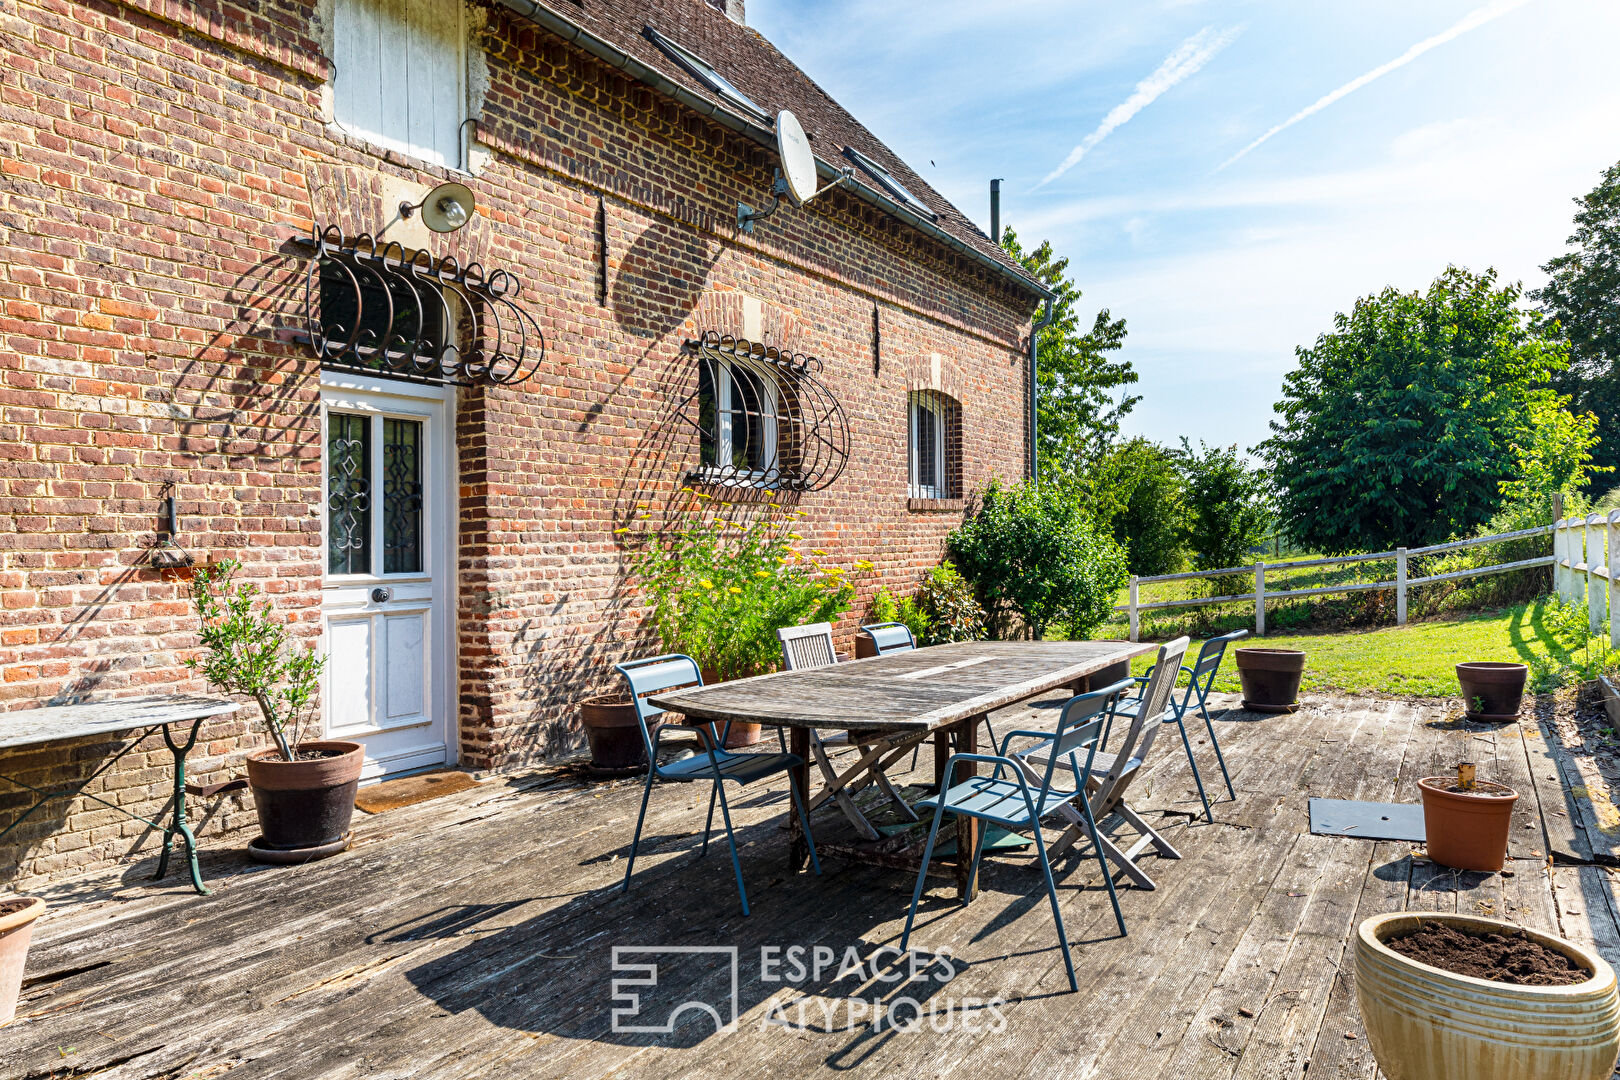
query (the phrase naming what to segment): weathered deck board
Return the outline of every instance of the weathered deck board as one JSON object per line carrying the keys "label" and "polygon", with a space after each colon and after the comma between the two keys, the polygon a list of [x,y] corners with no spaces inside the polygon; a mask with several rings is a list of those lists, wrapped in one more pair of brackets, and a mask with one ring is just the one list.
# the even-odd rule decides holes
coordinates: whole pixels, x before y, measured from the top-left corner
{"label": "weathered deck board", "polygon": [[[740,917],[723,846],[694,859],[704,806],[691,787],[656,790],[645,829],[651,843],[627,897],[615,891],[641,788],[637,781],[588,786],[556,768],[367,819],[352,853],[307,867],[248,870],[233,851],[206,852],[216,897],[146,887],[139,863],[112,877],[61,886],[62,904],[40,925],[26,992],[19,1022],[0,1032],[0,1079],[93,1073],[117,1080],[188,1076],[365,1078],[798,1076],[832,1072],[939,1077],[988,1066],[1026,1076],[1372,1078],[1375,1074],[1357,1018],[1346,940],[1361,917],[1404,907],[1493,912],[1562,930],[1620,960],[1620,895],[1607,867],[1545,866],[1545,797],[1530,739],[1449,727],[1445,709],[1402,702],[1314,699],[1292,718],[1231,713],[1217,725],[1240,798],[1215,801],[1216,825],[1204,824],[1179,739],[1167,732],[1134,795],[1185,856],[1177,862],[1148,857],[1159,890],[1120,889],[1130,937],[1118,939],[1095,863],[1077,853],[1062,864],[1061,893],[1082,990],[1069,995],[1047,904],[1029,854],[988,856],[981,899],[963,907],[937,886],[924,904],[913,945],[950,948],[964,963],[956,979],[916,994],[925,1009],[1001,994],[1001,1030],[902,1033],[844,1026],[851,999],[895,999],[907,991],[849,977],[791,989],[762,980],[756,954],[763,944],[869,950],[898,941],[912,875],[830,861],[824,878],[787,873],[784,788],[751,789],[735,808],[754,916]],[[1537,785],[1520,810],[1511,877],[1454,874],[1410,857],[1411,845],[1310,836],[1308,797],[1415,800],[1415,778],[1448,770],[1463,752],[1511,782]],[[611,945],[734,945],[757,959],[739,969],[740,1029],[719,1035],[692,1025],[671,1036],[614,1034],[610,1022]],[[721,969],[668,968],[673,993],[715,994],[729,985]],[[996,714],[996,728],[1051,726],[1057,710],[1041,702]],[[809,1004],[804,1031],[760,1024],[775,1000]],[[1212,793],[1221,786],[1208,746],[1194,744]],[[915,780],[927,781],[931,764],[923,754]],[[840,1008],[829,1029],[821,1006]]]}

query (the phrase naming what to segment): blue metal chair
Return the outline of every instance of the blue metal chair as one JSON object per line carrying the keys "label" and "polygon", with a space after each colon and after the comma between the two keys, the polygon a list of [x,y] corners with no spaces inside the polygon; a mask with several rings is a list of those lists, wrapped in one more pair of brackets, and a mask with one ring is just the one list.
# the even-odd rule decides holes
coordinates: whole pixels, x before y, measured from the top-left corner
{"label": "blue metal chair", "polygon": [[[1178,701],[1173,695],[1162,716],[1162,723],[1175,723],[1178,727],[1207,820],[1213,822],[1212,810],[1202,782],[1185,727],[1184,719],[1189,709],[1194,709],[1203,720],[1230,798],[1235,801],[1235,794],[1208,708],[1208,698],[1226,650],[1231,643],[1248,636],[1249,630],[1240,630],[1205,641],[1193,667],[1181,666],[1179,672],[1188,675],[1188,682]],[[1120,703],[1118,715],[1134,717],[1142,704],[1141,692],[1137,696]],[[1152,671],[1151,667],[1147,673],[1135,678],[1140,690],[1144,691]]]}
{"label": "blue metal chair", "polygon": [[[906,950],[941,822],[945,812],[1032,833],[1066,965],[1071,992],[1078,988],[1056,888],[1041,832],[1041,821],[1077,805],[1090,838],[1122,937],[1127,934],[1113,881],[1096,828],[1085,780],[1092,770],[1100,735],[1117,699],[1133,685],[1127,678],[1109,687],[1072,698],[1063,708],[1055,732],[1015,731],[1008,734],[998,755],[954,753],[946,764],[945,775],[950,778],[958,761],[970,761],[996,765],[991,777],[972,777],[917,805],[935,810],[900,947]],[[1013,738],[1031,738],[1047,748],[1044,773],[1034,785],[1008,751]],[[988,828],[981,828],[968,880],[976,878]],[[1062,763],[1073,783],[1072,790],[1054,786]]]}
{"label": "blue metal chair", "polygon": [[[804,761],[791,753],[732,753],[723,749],[725,732],[717,732],[714,722],[708,722],[704,751],[666,765],[659,764],[657,742],[649,730],[649,721],[665,711],[645,701],[647,695],[679,687],[704,684],[696,661],[682,654],[669,654],[615,666],[627,681],[649,761],[646,783],[628,859],[622,891],[628,890],[654,779],[680,783],[713,782],[700,857],[707,852],[716,798],[720,804],[743,914],[750,913],[724,787],[727,781],[743,786],[784,772],[788,774],[793,804],[801,819],[814,871],[821,873],[804,801],[792,771]],[[659,738],[668,729],[660,727]]]}
{"label": "blue metal chair", "polygon": [[[895,622],[861,625],[858,630],[869,635],[876,649],[878,656],[882,656],[914,650],[918,647],[910,628],[903,623]],[[993,746],[996,742],[996,735],[987,715],[984,720],[987,733]],[[911,768],[915,769],[916,753],[914,750]]]}

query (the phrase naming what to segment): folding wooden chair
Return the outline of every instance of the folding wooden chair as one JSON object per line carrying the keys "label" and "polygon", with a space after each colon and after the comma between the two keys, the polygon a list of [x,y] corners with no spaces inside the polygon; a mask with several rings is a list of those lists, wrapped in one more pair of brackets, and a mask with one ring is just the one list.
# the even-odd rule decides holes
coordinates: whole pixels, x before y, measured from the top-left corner
{"label": "folding wooden chair", "polygon": [[[1178,851],[1125,802],[1125,796],[1144,765],[1162,723],[1161,719],[1180,674],[1180,662],[1191,642],[1184,636],[1161,646],[1153,672],[1145,686],[1137,714],[1132,718],[1120,749],[1114,753],[1096,752],[1087,779],[1091,810],[1098,824],[1116,816],[1139,835],[1129,849],[1122,849],[1106,828],[1099,828],[1097,842],[1102,851],[1135,885],[1150,890],[1157,886],[1135,860],[1149,845],[1163,858],[1180,859]],[[1071,824],[1051,849],[1051,858],[1058,858],[1083,837],[1083,816],[1077,808],[1061,812]],[[1047,764],[1048,753],[1036,746],[1013,756],[1022,763],[1026,777],[1038,775],[1036,771]]]}
{"label": "folding wooden chair", "polygon": [[[853,794],[868,784],[876,783],[908,822],[920,820],[887,777],[885,770],[928,737],[928,732],[841,732],[823,737],[813,726],[809,731],[812,756],[824,779],[824,786],[807,804],[811,813],[831,797],[862,836],[876,841],[881,835],[855,803]],[[830,622],[777,629],[782,646],[785,670],[798,670],[828,666],[836,663]],[[841,773],[834,770],[829,751],[840,746],[853,746],[860,752],[857,761]]]}
{"label": "folding wooden chair", "polygon": [[[900,946],[902,953],[906,950],[942,818],[946,812],[1033,834],[1072,992],[1078,987],[1054,881],[1041,830],[1041,821],[1060,812],[1075,812],[1091,839],[1122,937],[1127,931],[1086,792],[1085,778],[1091,774],[1102,729],[1113,702],[1131,685],[1128,679],[1107,688],[1072,698],[1063,708],[1055,732],[1017,731],[1009,733],[998,754],[953,754],[946,765],[945,776],[953,776],[957,761],[973,761],[996,765],[993,775],[972,777],[919,804],[935,811]],[[1021,757],[1008,756],[1011,741],[1020,737],[1033,739],[1043,752],[1044,770],[1036,776],[1024,762],[1035,747],[1027,748]],[[981,828],[968,880],[976,878],[989,828]],[[1060,764],[1075,783],[1071,791],[1057,786]]]}
{"label": "folding wooden chair", "polygon": [[[643,797],[630,848],[622,890],[628,890],[654,779],[670,782],[712,782],[703,842],[699,857],[707,852],[716,798],[720,804],[743,914],[750,913],[724,787],[726,782],[744,785],[787,772],[793,807],[800,815],[814,872],[821,873],[810,830],[807,809],[792,770],[803,762],[798,756],[786,753],[735,753],[724,750],[724,735],[709,721],[703,751],[666,765],[658,763],[657,740],[649,733],[649,721],[665,711],[644,700],[647,695],[674,688],[703,684],[696,661],[682,654],[669,654],[617,665],[615,669],[625,677],[636,712],[649,763]],[[657,731],[660,738],[671,728],[664,726]]]}
{"label": "folding wooden chair", "polygon": [[[1231,643],[1248,636],[1249,630],[1238,631],[1204,641],[1193,667],[1181,666],[1180,671],[1189,677],[1183,693],[1179,696],[1172,694],[1162,719],[1163,723],[1175,723],[1178,727],[1207,821],[1213,822],[1212,812],[1185,727],[1185,715],[1194,707],[1203,720],[1230,798],[1235,800],[1235,793],[1208,708],[1208,698],[1226,650]],[[1119,703],[1118,715],[1135,716],[1142,706],[1140,691],[1145,686],[1152,674],[1151,668],[1148,674],[1137,678],[1139,695]]]}

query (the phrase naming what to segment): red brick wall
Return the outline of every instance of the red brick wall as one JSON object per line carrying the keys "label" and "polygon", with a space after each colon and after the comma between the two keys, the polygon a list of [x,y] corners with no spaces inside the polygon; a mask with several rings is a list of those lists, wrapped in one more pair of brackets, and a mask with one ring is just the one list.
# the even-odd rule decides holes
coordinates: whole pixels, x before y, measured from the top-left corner
{"label": "red brick wall", "polygon": [[[325,126],[314,10],[289,0],[246,8],[202,3],[21,0],[0,10],[0,500],[0,709],[195,686],[179,663],[195,640],[182,585],[142,566],[168,493],[180,499],[183,545],[199,556],[237,555],[309,642],[319,635],[319,402],[317,366],[294,337],[303,264],[286,240],[317,220],[365,231],[383,220],[382,176],[432,183],[452,174],[371,149]],[[513,270],[548,343],[542,370],[522,387],[463,391],[458,404],[461,516],[458,611],[462,763],[503,768],[577,745],[570,706],[628,651],[649,647],[612,532],[639,502],[668,507],[695,455],[688,438],[672,436],[671,408],[697,377],[679,343],[705,329],[739,333],[740,294],[760,299],[773,343],[816,355],[849,417],[853,457],[838,484],[799,499],[808,536],[843,564],[872,559],[859,607],[881,580],[903,588],[936,560],[959,513],[909,511],[906,496],[906,392],[936,387],[962,403],[965,487],[1022,472],[1025,373],[1018,343],[1032,303],[940,247],[837,193],[736,236],[735,201],[761,202],[771,165],[761,148],[681,110],[495,8],[485,35],[491,84],[475,131],[492,156],[475,180],[480,218],[434,248]],[[152,844],[139,826],[78,802],[27,824],[9,839],[13,878],[104,865]],[[166,753],[145,748],[93,789],[112,801],[154,815],[167,799]],[[38,779],[78,775],[110,746],[84,744],[0,755],[0,772]],[[238,718],[214,723],[193,768],[201,780],[225,779],[259,736]],[[203,808],[210,830],[246,824],[252,815],[241,799]],[[0,794],[1,827],[23,799]],[[606,213],[606,277],[597,228]]]}

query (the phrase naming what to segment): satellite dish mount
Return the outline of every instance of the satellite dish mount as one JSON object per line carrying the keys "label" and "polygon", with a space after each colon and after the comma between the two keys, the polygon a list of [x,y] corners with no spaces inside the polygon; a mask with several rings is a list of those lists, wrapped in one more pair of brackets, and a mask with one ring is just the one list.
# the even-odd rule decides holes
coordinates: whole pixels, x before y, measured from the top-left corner
{"label": "satellite dish mount", "polygon": [[797,208],[829,189],[840,186],[853,178],[853,170],[846,168],[830,183],[820,188],[815,187],[817,175],[815,158],[802,127],[792,111],[784,110],[777,115],[775,129],[780,166],[775,172],[771,204],[759,211],[739,201],[737,224],[739,231],[752,234],[755,221],[770,217],[779,207],[785,195]]}

